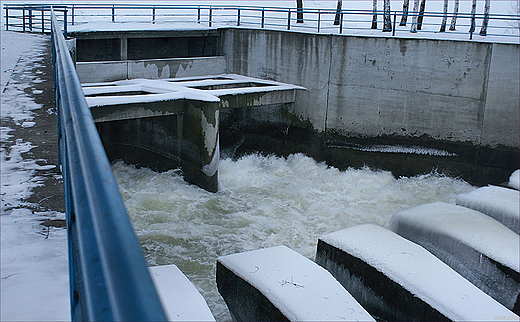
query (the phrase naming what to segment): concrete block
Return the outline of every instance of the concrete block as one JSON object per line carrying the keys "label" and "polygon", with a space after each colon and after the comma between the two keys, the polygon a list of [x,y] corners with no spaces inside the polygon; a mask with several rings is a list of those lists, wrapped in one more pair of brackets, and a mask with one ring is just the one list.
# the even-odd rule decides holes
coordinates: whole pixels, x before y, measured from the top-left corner
{"label": "concrete block", "polygon": [[205,300],[196,288],[180,270],[176,265],[168,265],[164,266],[156,266],[148,268],[151,275],[158,293],[164,309],[169,321],[215,321],[215,320]]}
{"label": "concrete block", "polygon": [[128,69],[126,61],[113,61],[109,62],[76,62],[76,69],[79,79],[81,83],[89,83],[106,82],[118,80],[122,80],[127,79],[128,75]]}
{"label": "concrete block", "polygon": [[472,284],[425,249],[389,230],[374,224],[362,224],[320,237],[318,244],[316,262],[331,272],[338,280],[370,314],[378,319],[390,321],[434,320],[439,321],[445,320],[462,321],[495,320],[497,316],[506,316],[512,319],[519,319],[516,315]]}
{"label": "concrete block", "polygon": [[241,321],[279,321],[283,320],[298,321],[374,321],[372,317],[366,312],[338,282],[331,274],[308,259],[284,246],[270,248],[220,257],[217,262],[217,287],[227,304],[234,319]]}
{"label": "concrete block", "polygon": [[462,206],[479,211],[497,220],[516,233],[519,234],[520,228],[520,207],[519,194],[518,190],[495,186],[486,186],[465,194],[461,194],[456,197],[456,204]]}
{"label": "concrete block", "polygon": [[518,235],[494,219],[477,211],[455,205],[442,202],[436,202],[407,209],[396,213],[390,221],[390,229],[401,236],[422,246],[433,254],[483,291],[514,312],[518,312],[520,287],[519,281],[520,251]]}

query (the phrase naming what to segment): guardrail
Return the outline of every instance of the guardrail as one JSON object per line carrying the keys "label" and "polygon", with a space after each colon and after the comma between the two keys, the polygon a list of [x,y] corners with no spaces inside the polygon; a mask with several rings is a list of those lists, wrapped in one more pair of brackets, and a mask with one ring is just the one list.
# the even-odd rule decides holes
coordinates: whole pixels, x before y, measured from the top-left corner
{"label": "guardrail", "polygon": [[58,136],[60,163],[63,176],[65,196],[69,252],[69,269],[72,319],[76,321],[108,321],[112,320],[129,321],[165,321],[166,317],[147,267],[139,242],[134,232],[120,196],[110,165],[87,104],[64,37],[55,15],[51,9],[53,59],[56,106],[58,110]]}
{"label": "guardrail", "polygon": [[[476,30],[478,22],[481,25],[479,35],[509,36],[518,37],[520,19],[519,15],[480,14],[472,13],[412,12],[383,10],[375,11],[369,10],[333,9],[303,9],[276,7],[221,5],[174,5],[72,4],[64,6],[64,26],[76,26],[92,22],[116,22],[163,23],[193,23],[204,24],[209,27],[233,25],[260,28],[268,28],[316,32],[341,33],[358,30],[379,29],[384,32],[391,32],[393,36],[398,32],[447,33],[469,35],[471,39]],[[37,5],[17,5],[5,4],[6,30],[15,30],[33,31],[37,29],[45,31],[45,16],[42,11],[41,18],[34,15],[34,10],[39,10]],[[447,18],[457,21],[456,28],[446,28]],[[302,14],[306,19],[298,19],[298,13]],[[408,22],[403,24],[403,17],[408,18]]]}

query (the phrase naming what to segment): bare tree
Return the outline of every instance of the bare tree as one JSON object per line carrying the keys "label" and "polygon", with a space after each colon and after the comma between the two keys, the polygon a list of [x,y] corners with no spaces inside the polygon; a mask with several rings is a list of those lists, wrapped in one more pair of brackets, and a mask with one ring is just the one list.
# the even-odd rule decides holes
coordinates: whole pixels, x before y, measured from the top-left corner
{"label": "bare tree", "polygon": [[444,0],[443,9],[443,16],[440,29],[439,32],[445,32],[446,28],[447,21],[448,9],[448,0]]}
{"label": "bare tree", "polygon": [[472,0],[471,18],[471,24],[469,32],[472,33],[475,31],[475,17],[477,4],[477,0]]}
{"label": "bare tree", "polygon": [[338,0],[337,5],[335,17],[334,21],[334,25],[338,25],[340,24],[341,16],[342,4],[342,0]]}
{"label": "bare tree", "polygon": [[373,17],[372,22],[371,29],[377,29],[377,0],[373,0]]}
{"label": "bare tree", "polygon": [[304,22],[303,15],[303,0],[296,0],[297,6],[297,23],[302,23]]}
{"label": "bare tree", "polygon": [[417,32],[417,22],[418,18],[419,2],[421,0],[414,0],[413,13],[411,28],[410,32],[415,33]]}
{"label": "bare tree", "polygon": [[459,5],[459,0],[455,0],[454,10],[453,14],[452,19],[449,30],[451,31],[455,31],[456,29],[456,22],[458,13]]}
{"label": "bare tree", "polygon": [[426,0],[421,0],[420,5],[418,20],[417,25],[417,29],[420,30],[422,29],[422,26],[424,15],[426,3]]}
{"label": "bare tree", "polygon": [[390,1],[391,0],[384,0],[384,17],[383,22],[384,20],[383,28],[383,32],[387,32],[392,31],[391,15],[390,10],[391,12]]}
{"label": "bare tree", "polygon": [[400,25],[401,26],[406,26],[407,22],[408,13],[409,7],[409,0],[403,0],[403,11],[401,20]]}
{"label": "bare tree", "polygon": [[489,19],[490,4],[490,0],[486,0],[485,2],[484,13],[484,19],[482,23],[482,26],[480,31],[480,35],[484,36],[487,35],[487,30]]}

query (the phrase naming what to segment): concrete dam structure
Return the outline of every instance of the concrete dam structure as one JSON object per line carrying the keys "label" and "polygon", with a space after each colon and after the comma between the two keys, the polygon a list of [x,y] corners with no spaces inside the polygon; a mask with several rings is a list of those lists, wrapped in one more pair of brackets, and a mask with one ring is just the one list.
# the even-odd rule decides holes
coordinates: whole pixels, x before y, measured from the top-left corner
{"label": "concrete dam structure", "polygon": [[[219,114],[220,149],[224,155],[236,157],[253,152],[282,155],[301,152],[339,168],[370,166],[377,169],[390,170],[396,176],[411,176],[436,170],[453,176],[460,177],[476,185],[503,183],[519,165],[519,45],[480,42],[331,35],[236,28],[222,28],[201,31],[87,32],[71,34],[77,39],[78,57],[77,69],[81,82],[102,82],[136,78],[154,79],[225,74],[235,74],[297,85],[306,89],[296,93],[294,103],[267,107],[249,106],[245,109],[227,109]],[[144,44],[162,43],[160,52]],[[89,54],[82,54],[83,48],[88,48]],[[141,48],[138,55],[134,46]],[[98,41],[95,47],[88,45]]]}

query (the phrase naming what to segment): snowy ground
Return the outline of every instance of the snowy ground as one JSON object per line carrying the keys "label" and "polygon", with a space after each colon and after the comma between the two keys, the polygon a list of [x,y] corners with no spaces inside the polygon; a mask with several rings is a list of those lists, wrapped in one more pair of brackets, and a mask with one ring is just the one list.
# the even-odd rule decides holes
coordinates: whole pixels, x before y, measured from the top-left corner
{"label": "snowy ground", "polygon": [[56,164],[48,164],[47,160],[39,159],[35,143],[26,140],[38,131],[46,132],[38,122],[38,114],[49,115],[52,111],[52,107],[37,103],[45,93],[41,88],[45,86],[52,90],[52,85],[44,74],[44,54],[49,44],[49,37],[9,32],[1,30],[1,124],[1,280],[0,317],[1,321],[14,320],[32,321],[37,320],[70,320],[66,230],[55,225],[65,218],[63,212],[40,206],[45,202],[31,202],[31,197],[40,186],[47,182],[42,173],[50,173],[55,176]]}

